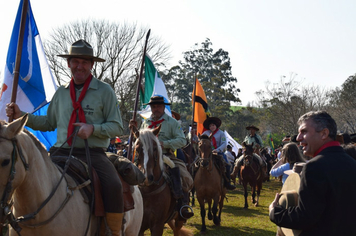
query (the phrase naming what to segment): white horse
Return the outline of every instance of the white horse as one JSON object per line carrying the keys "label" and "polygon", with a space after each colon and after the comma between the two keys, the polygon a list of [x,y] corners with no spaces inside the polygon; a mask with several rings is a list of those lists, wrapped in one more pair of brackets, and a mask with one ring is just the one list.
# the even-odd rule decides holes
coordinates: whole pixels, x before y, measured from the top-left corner
{"label": "white horse", "polygon": [[124,221],[125,219],[124,228],[124,236],[138,236],[143,217],[143,201],[141,193],[137,185],[134,185],[134,190],[132,194],[135,204],[135,208],[124,213]]}

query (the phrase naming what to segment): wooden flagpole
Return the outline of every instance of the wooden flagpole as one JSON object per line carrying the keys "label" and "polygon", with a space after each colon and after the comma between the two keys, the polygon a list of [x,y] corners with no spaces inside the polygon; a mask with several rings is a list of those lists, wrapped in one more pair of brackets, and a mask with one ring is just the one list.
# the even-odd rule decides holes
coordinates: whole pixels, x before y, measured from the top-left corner
{"label": "wooden flagpole", "polygon": [[[195,74],[194,78],[193,93],[192,103],[193,101],[192,112],[192,119],[191,130],[192,130],[194,126],[195,110],[195,105],[196,89],[196,83],[197,79]],[[190,144],[189,155],[189,157],[192,158],[191,155],[192,157],[192,147],[193,149],[192,142],[193,136],[191,132],[190,142],[191,146]]]}
{"label": "wooden flagpole", "polygon": [[[136,121],[136,117],[138,104],[139,98],[139,92],[141,87],[142,77],[144,67],[144,63],[146,52],[148,41],[150,34],[150,28],[148,32],[147,31],[146,39],[144,47],[142,59],[141,64],[140,73],[138,78],[136,94],[135,102],[134,107],[133,115],[132,120]],[[131,132],[130,134],[129,139],[128,153],[127,151],[127,158],[131,159],[132,145],[132,141],[133,137]],[[134,162],[134,156],[133,156],[131,161]]]}
{"label": "wooden flagpole", "polygon": [[[11,96],[11,102],[14,103],[16,102],[17,90],[19,77],[19,73],[20,69],[22,52],[24,35],[25,28],[26,22],[26,16],[28,9],[28,0],[24,0],[23,3],[22,9],[20,26],[19,33],[17,48],[17,50],[15,62],[15,67],[13,73],[14,77],[13,80],[13,84]],[[8,118],[8,122],[12,122],[13,120],[13,116]]]}

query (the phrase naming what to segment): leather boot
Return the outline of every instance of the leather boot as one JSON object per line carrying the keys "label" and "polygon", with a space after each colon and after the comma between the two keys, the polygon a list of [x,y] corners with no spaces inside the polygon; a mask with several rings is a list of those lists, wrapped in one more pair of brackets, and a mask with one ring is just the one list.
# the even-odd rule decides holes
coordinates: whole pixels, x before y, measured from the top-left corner
{"label": "leather boot", "polygon": [[231,175],[230,166],[228,165],[225,166],[226,172],[225,170],[224,186],[229,190],[234,190],[236,187],[233,185],[231,185]]}
{"label": "leather boot", "polygon": [[[175,167],[171,169],[170,170],[172,183],[173,193],[173,197],[178,200],[177,201],[177,210],[182,218],[184,219],[188,219],[194,215],[194,212],[187,210],[191,207],[188,205],[189,199],[189,194],[183,192],[181,183],[180,172],[179,167]],[[188,195],[188,201],[184,201],[187,197]]]}
{"label": "leather boot", "polygon": [[180,217],[181,217],[186,220],[190,218],[195,215],[194,214],[193,210],[189,205],[189,193],[185,193],[184,191],[184,196],[183,198],[178,200],[177,207],[178,213],[179,211]]}
{"label": "leather boot", "polygon": [[[119,236],[122,229],[123,213],[106,213],[105,216],[105,218],[101,224],[100,232],[100,236]],[[107,223],[108,229],[106,226]],[[106,220],[106,224],[105,222]]]}

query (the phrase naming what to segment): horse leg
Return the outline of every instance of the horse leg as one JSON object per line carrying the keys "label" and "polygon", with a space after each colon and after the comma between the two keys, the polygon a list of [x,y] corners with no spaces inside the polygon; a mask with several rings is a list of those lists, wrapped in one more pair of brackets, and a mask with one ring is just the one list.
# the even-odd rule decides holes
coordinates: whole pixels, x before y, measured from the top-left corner
{"label": "horse leg", "polygon": [[191,190],[191,204],[193,208],[195,205],[195,189],[194,186]]}
{"label": "horse leg", "polygon": [[219,198],[220,196],[219,195],[215,197],[214,200],[212,209],[213,217],[213,221],[215,225],[220,226],[220,220],[217,214],[218,212],[218,208]]}
{"label": "horse leg", "polygon": [[157,223],[150,228],[151,236],[162,236],[163,234],[164,226],[164,222],[163,224],[161,223]]}
{"label": "horse leg", "polygon": [[221,216],[222,210],[224,203],[224,201],[226,193],[224,191],[221,196],[220,194],[219,206],[219,210],[218,217],[220,223],[221,221]]}
{"label": "horse leg", "polygon": [[208,219],[211,220],[213,219],[213,217],[211,209],[212,200],[210,199],[206,202],[208,202]]}
{"label": "horse leg", "polygon": [[244,191],[244,196],[245,202],[244,209],[247,209],[248,207],[247,199],[248,195],[247,188],[247,183],[243,183]]}
{"label": "horse leg", "polygon": [[200,206],[200,213],[202,221],[202,225],[201,230],[202,233],[206,232],[205,216],[206,216],[205,206],[204,199],[199,199],[198,197],[198,201]]}
{"label": "horse leg", "polygon": [[251,199],[253,204],[257,203],[256,202],[255,198],[256,196],[256,187],[257,186],[253,185],[251,187],[252,192],[250,193],[252,194]]}
{"label": "horse leg", "polygon": [[258,206],[259,204],[259,200],[260,194],[262,187],[262,182],[260,181],[257,185],[256,189],[257,187],[257,200],[255,204],[255,206]]}

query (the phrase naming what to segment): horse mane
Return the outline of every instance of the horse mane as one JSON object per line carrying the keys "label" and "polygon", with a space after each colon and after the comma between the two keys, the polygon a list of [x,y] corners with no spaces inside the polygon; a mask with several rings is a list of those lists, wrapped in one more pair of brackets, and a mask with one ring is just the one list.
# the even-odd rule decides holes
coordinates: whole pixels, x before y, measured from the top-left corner
{"label": "horse mane", "polygon": [[[163,160],[162,149],[159,141],[157,136],[154,135],[151,129],[146,128],[139,131],[139,139],[136,140],[136,142],[140,141],[143,147],[143,152],[145,157],[149,157],[149,155],[153,156],[153,145],[151,145],[151,143],[152,141],[156,143],[158,151],[159,159],[159,165],[162,171],[163,169],[164,171],[164,164]],[[148,158],[144,158],[144,167],[146,170],[148,159]]]}
{"label": "horse mane", "polygon": [[48,154],[47,150],[43,144],[38,140],[38,138],[29,131],[27,129],[23,129],[23,131],[26,135],[30,137],[30,138],[33,142],[38,150],[40,151],[42,155],[47,156],[48,156]]}

